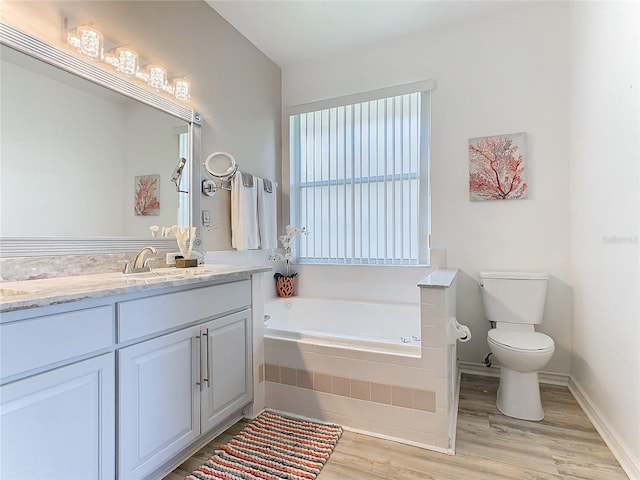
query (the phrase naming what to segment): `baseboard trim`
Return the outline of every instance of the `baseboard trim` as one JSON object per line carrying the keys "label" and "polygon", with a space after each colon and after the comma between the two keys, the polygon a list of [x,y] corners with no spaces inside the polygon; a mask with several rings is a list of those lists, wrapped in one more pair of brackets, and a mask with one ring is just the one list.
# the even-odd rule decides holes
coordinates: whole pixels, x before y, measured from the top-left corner
{"label": "baseboard trim", "polygon": [[[495,365],[488,367],[482,363],[472,362],[463,362],[459,362],[461,372],[468,374],[493,377],[500,377],[500,367]],[[569,385],[569,375],[552,372],[539,372],[539,383],[567,386]]]}
{"label": "baseboard trim", "polygon": [[640,480],[640,459],[634,459],[630,449],[624,444],[612,430],[601,413],[573,375],[570,374],[568,387],[570,391],[615,457],[631,480]]}

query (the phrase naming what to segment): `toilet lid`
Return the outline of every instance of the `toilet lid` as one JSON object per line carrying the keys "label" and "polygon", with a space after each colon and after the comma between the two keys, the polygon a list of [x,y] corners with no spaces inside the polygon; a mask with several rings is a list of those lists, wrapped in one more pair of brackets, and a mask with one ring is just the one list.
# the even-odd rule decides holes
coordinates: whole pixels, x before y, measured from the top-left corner
{"label": "toilet lid", "polygon": [[545,334],[538,332],[531,332],[496,329],[491,329],[488,333],[488,338],[494,342],[513,349],[520,350],[537,351],[550,349],[554,347],[554,343],[553,339]]}

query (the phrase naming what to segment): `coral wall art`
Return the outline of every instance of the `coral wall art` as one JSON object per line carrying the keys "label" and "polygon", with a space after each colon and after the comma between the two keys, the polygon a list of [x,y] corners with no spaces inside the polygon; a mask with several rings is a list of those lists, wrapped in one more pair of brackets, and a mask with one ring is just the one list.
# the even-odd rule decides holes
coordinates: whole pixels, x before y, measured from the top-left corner
{"label": "coral wall art", "polygon": [[525,178],[526,132],[516,133],[469,139],[469,188],[471,201],[516,199],[527,197],[527,184]]}
{"label": "coral wall art", "polygon": [[134,205],[135,215],[142,216],[155,216],[159,215],[160,204],[159,201],[159,189],[160,175],[144,175],[135,177],[135,182]]}

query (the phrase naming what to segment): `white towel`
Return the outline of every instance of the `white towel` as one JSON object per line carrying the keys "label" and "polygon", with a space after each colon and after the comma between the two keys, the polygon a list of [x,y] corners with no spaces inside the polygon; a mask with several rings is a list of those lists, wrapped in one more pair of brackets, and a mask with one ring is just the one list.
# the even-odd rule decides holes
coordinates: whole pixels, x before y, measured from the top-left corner
{"label": "white towel", "polygon": [[275,182],[272,182],[272,192],[265,191],[263,178],[258,177],[254,177],[255,182],[255,186],[257,190],[258,212],[258,226],[261,246],[263,250],[268,250],[277,248],[277,212],[276,189],[274,188]]}
{"label": "white towel", "polygon": [[257,208],[257,187],[254,182],[253,187],[244,187],[242,179],[242,175],[239,170],[231,181],[231,214],[232,246],[238,250],[258,249],[260,243],[259,238]]}

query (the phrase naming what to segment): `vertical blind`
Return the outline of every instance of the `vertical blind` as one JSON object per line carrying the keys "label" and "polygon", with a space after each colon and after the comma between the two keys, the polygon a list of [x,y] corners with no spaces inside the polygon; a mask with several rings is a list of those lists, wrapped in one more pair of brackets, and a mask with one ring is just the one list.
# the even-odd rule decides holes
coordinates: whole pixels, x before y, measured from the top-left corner
{"label": "vertical blind", "polygon": [[396,265],[417,264],[419,257],[418,246],[419,223],[422,95],[418,92],[290,115],[291,169],[293,202],[292,207],[292,221],[309,229],[309,235],[298,237],[297,256],[300,261],[323,263],[387,264]]}
{"label": "vertical blind", "polygon": [[[178,200],[177,225],[182,226],[190,226],[189,215],[189,196],[188,192],[190,191],[189,184],[190,172],[189,170],[190,162],[187,162],[184,166],[178,187]],[[188,132],[184,132],[178,134],[179,152],[179,157],[182,158],[189,159],[189,136]]]}

